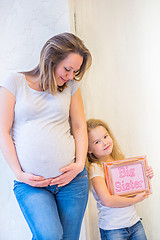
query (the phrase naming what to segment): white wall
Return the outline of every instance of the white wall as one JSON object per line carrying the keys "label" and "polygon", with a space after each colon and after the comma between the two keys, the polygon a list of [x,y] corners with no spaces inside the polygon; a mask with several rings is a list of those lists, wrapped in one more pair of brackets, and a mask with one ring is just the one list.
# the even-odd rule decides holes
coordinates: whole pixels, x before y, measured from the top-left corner
{"label": "white wall", "polygon": [[[153,167],[155,175],[152,181],[152,187],[153,193],[147,200],[137,205],[138,214],[143,218],[143,222],[148,239],[153,240],[158,240],[160,235],[159,221],[160,211],[159,203],[160,193],[159,189],[160,173],[160,159],[159,144],[160,128],[159,124],[160,120],[160,110],[159,106],[160,100],[160,96],[159,92],[160,86],[160,0],[157,0],[84,0],[71,0],[72,4],[72,10],[75,14],[76,26],[76,32],[78,36],[82,38],[92,53],[93,59],[93,64],[91,69],[87,76],[86,82],[82,90],[86,114],[87,118],[94,117],[100,118],[108,122],[116,136],[121,147],[127,157],[142,155],[146,154],[148,158],[148,163]],[[90,240],[97,240],[98,238],[96,231],[94,207],[95,207],[93,200],[91,200],[88,209],[90,220]]]}
{"label": "white wall", "polygon": [[[0,79],[6,74],[6,71],[17,71],[30,70],[38,64],[41,49],[45,42],[52,36],[61,32],[70,31],[70,20],[68,2],[67,0],[26,0],[8,0],[6,1],[0,0],[0,30],[1,34],[0,41]],[[30,231],[20,211],[17,203],[12,191],[13,182],[14,176],[1,155],[0,156],[0,240],[26,240],[31,239]],[[81,234],[81,240],[85,239],[84,222]]]}
{"label": "white wall", "polygon": [[40,51],[45,42],[51,37],[56,34],[62,32],[70,30],[69,11],[68,4],[68,0],[33,0],[35,1],[27,0],[29,1],[21,0],[7,0],[7,2],[0,0],[0,28],[1,32],[0,45],[0,70],[1,74],[5,74],[6,70],[26,70],[30,69],[36,65],[39,61],[39,57]]}

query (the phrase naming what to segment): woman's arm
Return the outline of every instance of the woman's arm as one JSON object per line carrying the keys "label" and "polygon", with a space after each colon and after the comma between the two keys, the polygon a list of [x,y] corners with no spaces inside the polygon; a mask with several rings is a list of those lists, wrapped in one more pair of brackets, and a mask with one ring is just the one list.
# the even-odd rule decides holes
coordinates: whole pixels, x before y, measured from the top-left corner
{"label": "woman's arm", "polygon": [[79,167],[79,171],[80,173],[83,169],[85,164],[86,154],[87,156],[88,142],[87,129],[85,116],[84,113],[83,103],[81,95],[80,89],[76,92],[77,93],[73,95],[71,103],[70,114],[71,119],[72,131],[75,140],[76,154],[76,162]]}
{"label": "woman's arm", "polygon": [[70,182],[74,177],[84,169],[86,154],[87,154],[88,142],[86,123],[83,106],[83,103],[81,95],[80,89],[78,89],[71,99],[70,112],[71,123],[72,127],[72,131],[75,141],[76,158],[76,162],[69,165],[61,169],[62,175],[58,177],[53,180],[52,181],[51,185],[58,184],[58,186],[63,186]]}
{"label": "woman's arm", "polygon": [[19,181],[24,182],[30,185],[39,187],[40,186],[45,186],[49,185],[50,181],[51,180],[44,180],[44,178],[39,176],[36,176],[32,174],[23,172],[20,165],[16,152],[16,150],[14,144],[10,135],[10,133],[14,118],[15,97],[11,92],[10,92],[6,89],[2,87],[0,87],[0,147],[4,157],[10,167]]}
{"label": "woman's arm", "polygon": [[144,192],[139,194],[134,197],[123,197],[115,195],[111,195],[109,192],[104,178],[99,176],[95,176],[97,177],[92,178],[91,182],[94,189],[102,203],[104,205],[108,207],[126,207],[137,203],[143,200],[149,196]]}

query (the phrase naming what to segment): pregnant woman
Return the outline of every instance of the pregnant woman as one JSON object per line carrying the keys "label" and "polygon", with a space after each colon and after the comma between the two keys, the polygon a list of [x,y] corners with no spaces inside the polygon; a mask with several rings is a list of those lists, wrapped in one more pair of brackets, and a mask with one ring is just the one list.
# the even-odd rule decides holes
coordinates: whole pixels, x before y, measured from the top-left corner
{"label": "pregnant woman", "polygon": [[78,240],[82,221],[84,214],[88,198],[88,175],[84,167],[87,148],[87,135],[86,126],[80,89],[80,82],[86,70],[91,64],[91,57],[90,53],[79,38],[70,33],[63,33],[53,37],[47,41],[42,49],[38,66],[31,71],[18,73],[12,73],[0,82],[0,147],[5,158],[8,164],[13,171],[16,178],[14,182],[14,192],[21,210],[32,232],[34,240],[54,240],[67,239]]}

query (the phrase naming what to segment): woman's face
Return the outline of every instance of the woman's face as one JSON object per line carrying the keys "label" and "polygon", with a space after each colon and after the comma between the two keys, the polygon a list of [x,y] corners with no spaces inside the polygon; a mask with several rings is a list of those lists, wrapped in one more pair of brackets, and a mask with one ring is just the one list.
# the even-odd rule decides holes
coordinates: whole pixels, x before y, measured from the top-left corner
{"label": "woman's face", "polygon": [[63,86],[63,84],[69,80],[72,80],[75,76],[75,75],[79,70],[83,62],[83,57],[76,53],[70,53],[66,58],[59,63],[55,69],[55,76],[56,82],[58,86]]}
{"label": "woman's face", "polygon": [[95,156],[100,159],[105,158],[105,157],[110,155],[113,149],[113,143],[112,139],[109,135],[107,131],[104,127],[100,126],[97,127],[91,130],[90,131],[88,135],[89,139],[88,144],[89,146],[88,151],[89,153],[93,153],[94,155]]}

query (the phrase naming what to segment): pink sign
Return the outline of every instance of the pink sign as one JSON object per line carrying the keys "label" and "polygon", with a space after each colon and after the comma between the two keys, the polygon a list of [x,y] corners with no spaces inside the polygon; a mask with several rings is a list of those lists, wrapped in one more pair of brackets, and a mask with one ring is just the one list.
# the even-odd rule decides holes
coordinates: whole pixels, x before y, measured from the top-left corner
{"label": "pink sign", "polygon": [[134,195],[145,190],[150,191],[150,185],[149,180],[146,176],[145,173],[146,165],[146,161],[145,157],[135,157],[137,158],[132,158],[108,163],[104,163],[104,169],[105,171],[107,184],[111,194],[120,195]]}

